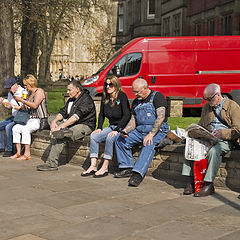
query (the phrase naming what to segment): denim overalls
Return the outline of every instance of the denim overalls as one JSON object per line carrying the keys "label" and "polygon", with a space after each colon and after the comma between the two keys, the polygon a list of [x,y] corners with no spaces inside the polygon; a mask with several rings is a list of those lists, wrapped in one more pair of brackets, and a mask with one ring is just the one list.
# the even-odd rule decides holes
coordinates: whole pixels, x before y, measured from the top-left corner
{"label": "denim overalls", "polygon": [[151,145],[142,146],[142,150],[139,157],[134,166],[134,160],[132,154],[131,148],[135,145],[143,142],[144,137],[148,134],[152,127],[156,119],[156,112],[155,108],[153,104],[153,100],[156,93],[154,90],[148,103],[140,103],[140,100],[134,110],[136,114],[135,119],[136,117],[136,127],[133,131],[129,133],[127,138],[123,138],[120,136],[117,138],[115,143],[116,149],[117,158],[119,163],[119,168],[128,168],[132,167],[134,172],[139,172],[143,178],[154,156],[155,152],[154,147],[167,135],[165,134],[169,131],[169,127],[167,122],[162,123],[161,127],[157,134],[153,138],[153,144]]}

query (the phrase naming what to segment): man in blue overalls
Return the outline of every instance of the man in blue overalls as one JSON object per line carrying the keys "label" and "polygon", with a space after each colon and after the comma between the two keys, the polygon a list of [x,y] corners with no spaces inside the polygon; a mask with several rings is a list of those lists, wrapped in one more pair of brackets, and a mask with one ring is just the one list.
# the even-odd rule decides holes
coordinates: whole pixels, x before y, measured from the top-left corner
{"label": "man in blue overalls", "polygon": [[[129,182],[129,186],[133,186],[137,187],[141,182],[155,154],[155,147],[166,135],[169,130],[169,127],[167,121],[166,109],[167,105],[165,98],[160,92],[149,90],[147,82],[143,79],[139,78],[134,81],[132,85],[132,89],[137,98],[132,102],[132,116],[126,127],[120,132],[120,136],[116,140],[116,150],[119,167],[121,171],[114,174],[115,179],[116,178],[130,177]],[[131,151],[132,147],[139,143],[143,143],[142,150],[135,164]]]}

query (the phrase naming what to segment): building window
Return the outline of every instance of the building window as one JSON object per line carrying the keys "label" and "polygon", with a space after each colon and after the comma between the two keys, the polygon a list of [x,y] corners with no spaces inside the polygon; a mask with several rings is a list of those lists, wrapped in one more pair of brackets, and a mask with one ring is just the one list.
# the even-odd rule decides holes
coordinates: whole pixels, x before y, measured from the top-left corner
{"label": "building window", "polygon": [[181,27],[180,25],[181,19],[181,15],[180,13],[178,14],[173,15],[173,36],[180,36],[180,31]]}
{"label": "building window", "polygon": [[166,17],[168,18],[164,18],[163,21],[163,36],[170,36],[170,17]]}
{"label": "building window", "polygon": [[207,24],[208,30],[208,35],[214,35],[215,31],[215,23],[214,19],[210,19],[210,21],[209,19]]}
{"label": "building window", "polygon": [[123,25],[124,27],[123,20],[123,15],[124,13],[123,4],[121,4],[119,5],[118,14],[118,30],[119,32],[123,32]]}
{"label": "building window", "polygon": [[195,26],[195,35],[197,36],[201,36],[201,23],[196,23]]}
{"label": "building window", "polygon": [[152,19],[155,18],[155,0],[148,0],[148,8],[147,17],[148,19]]}
{"label": "building window", "polygon": [[232,17],[231,15],[227,15],[223,17],[222,20],[222,31],[223,35],[232,35]]}

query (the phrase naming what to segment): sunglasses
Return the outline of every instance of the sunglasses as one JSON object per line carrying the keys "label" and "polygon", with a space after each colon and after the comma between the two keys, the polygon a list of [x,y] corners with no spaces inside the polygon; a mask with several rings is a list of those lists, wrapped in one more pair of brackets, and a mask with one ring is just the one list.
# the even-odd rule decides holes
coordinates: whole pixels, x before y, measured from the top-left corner
{"label": "sunglasses", "polygon": [[204,100],[209,102],[219,93],[215,93],[212,97],[207,98],[203,97]]}
{"label": "sunglasses", "polygon": [[109,84],[105,82],[104,85],[107,89],[107,87],[112,88],[114,87],[114,84],[113,83],[109,83]]}

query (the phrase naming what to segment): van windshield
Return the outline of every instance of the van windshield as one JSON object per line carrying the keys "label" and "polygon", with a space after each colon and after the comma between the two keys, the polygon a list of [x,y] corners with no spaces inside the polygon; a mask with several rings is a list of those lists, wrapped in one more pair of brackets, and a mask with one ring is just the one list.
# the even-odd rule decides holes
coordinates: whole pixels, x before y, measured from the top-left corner
{"label": "van windshield", "polygon": [[92,75],[96,75],[103,71],[112,61],[122,53],[121,48],[117,53],[110,58],[95,74]]}

